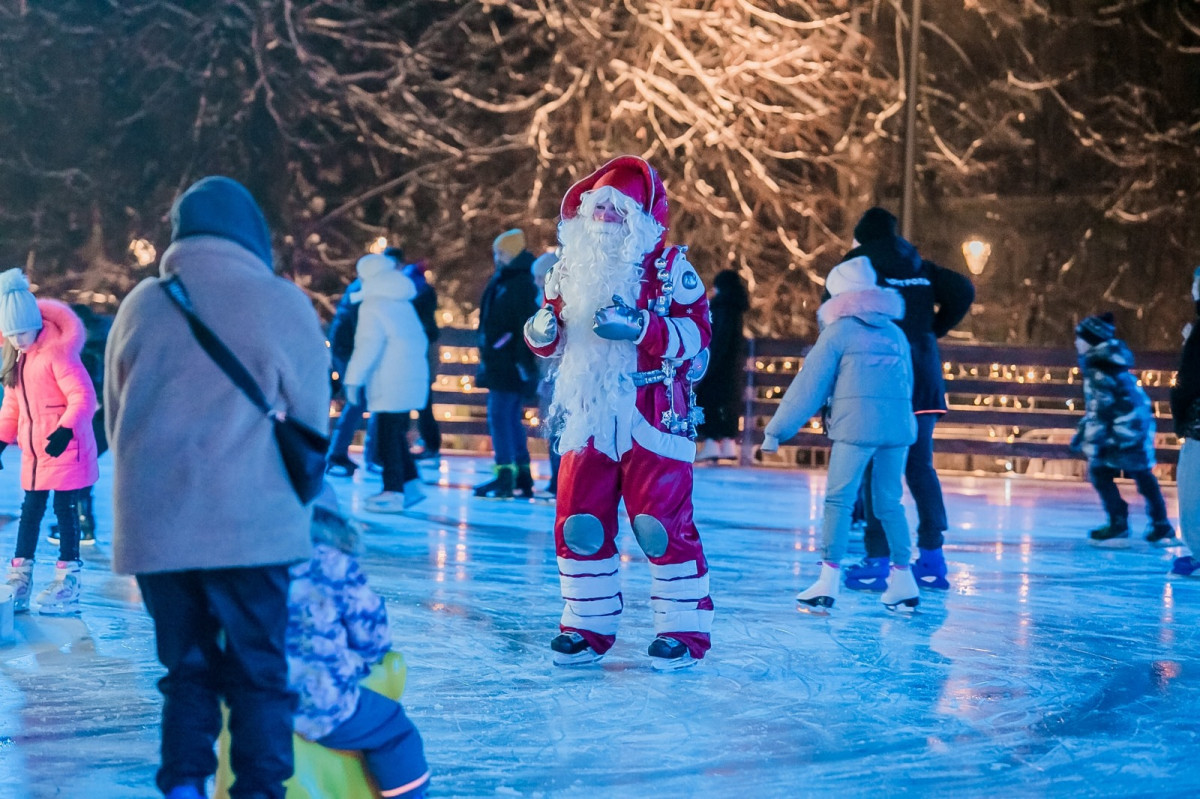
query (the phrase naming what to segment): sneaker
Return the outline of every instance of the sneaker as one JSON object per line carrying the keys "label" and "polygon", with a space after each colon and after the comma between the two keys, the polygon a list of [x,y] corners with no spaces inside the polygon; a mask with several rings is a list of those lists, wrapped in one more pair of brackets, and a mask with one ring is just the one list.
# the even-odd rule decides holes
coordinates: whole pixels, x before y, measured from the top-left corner
{"label": "sneaker", "polygon": [[379,513],[402,513],[409,505],[405,494],[401,492],[389,491],[384,491],[365,499],[363,508],[368,512]]}
{"label": "sneaker", "polygon": [[27,558],[12,558],[6,580],[6,584],[12,590],[14,606],[14,613],[28,612],[30,604],[32,575],[35,560]]}
{"label": "sneaker", "polygon": [[672,671],[694,666],[699,661],[692,656],[686,645],[668,636],[660,635],[650,644],[647,651],[651,659],[651,664],[654,669],[660,671]]}
{"label": "sneaker", "polygon": [[1130,544],[1128,525],[1123,521],[1116,521],[1089,531],[1089,543],[1094,546],[1102,548],[1129,548]]}
{"label": "sneaker", "polygon": [[938,590],[949,590],[950,584],[947,578],[947,568],[942,549],[918,549],[918,559],[911,564],[912,575],[919,587]]}
{"label": "sneaker", "polygon": [[80,596],[80,576],[82,565],[81,561],[60,561],[56,563],[54,579],[37,596],[36,601],[39,606],[39,611],[42,615],[59,616],[72,615],[79,612]]}
{"label": "sneaker", "polygon": [[584,637],[576,632],[562,632],[551,641],[550,646],[553,653],[553,662],[557,665],[563,666],[591,664],[598,661],[604,656],[589,645]]}
{"label": "sneaker", "polygon": [[886,589],[889,565],[889,557],[865,557],[861,563],[845,568],[845,585],[848,589],[864,591],[882,592]]}
{"label": "sneaker", "polygon": [[337,455],[328,457],[326,469],[326,475],[334,477],[352,477],[357,468],[357,464],[345,455]]}
{"label": "sneaker", "polygon": [[1181,546],[1182,542],[1177,535],[1175,530],[1169,522],[1161,522],[1159,523],[1152,523],[1148,528],[1145,539],[1152,547],[1165,548]]}
{"label": "sneaker", "polygon": [[1200,559],[1190,555],[1176,558],[1171,569],[1168,574],[1169,578],[1182,577],[1200,578]]}

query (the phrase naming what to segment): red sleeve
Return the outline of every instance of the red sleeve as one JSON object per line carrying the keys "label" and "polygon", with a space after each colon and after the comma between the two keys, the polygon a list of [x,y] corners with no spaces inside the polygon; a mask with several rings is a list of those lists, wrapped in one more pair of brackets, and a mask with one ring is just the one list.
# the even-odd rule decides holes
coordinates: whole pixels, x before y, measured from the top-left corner
{"label": "red sleeve", "polygon": [[702,292],[698,299],[689,304],[672,302],[668,317],[661,317],[649,312],[644,335],[637,343],[639,350],[653,356],[681,360],[691,359],[711,342],[711,324],[707,298]]}

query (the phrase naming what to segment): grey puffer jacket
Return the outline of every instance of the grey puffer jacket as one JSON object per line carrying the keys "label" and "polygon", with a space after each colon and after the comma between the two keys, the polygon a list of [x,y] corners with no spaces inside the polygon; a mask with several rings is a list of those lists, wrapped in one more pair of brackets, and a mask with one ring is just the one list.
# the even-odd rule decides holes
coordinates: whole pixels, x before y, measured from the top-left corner
{"label": "grey puffer jacket", "polygon": [[894,321],[904,316],[904,301],[893,288],[843,293],[823,303],[817,314],[823,330],[766,428],[765,434],[786,442],[828,401],[830,405],[827,433],[830,439],[869,447],[906,446],[915,441],[916,429],[912,398],[913,370],[908,340]]}

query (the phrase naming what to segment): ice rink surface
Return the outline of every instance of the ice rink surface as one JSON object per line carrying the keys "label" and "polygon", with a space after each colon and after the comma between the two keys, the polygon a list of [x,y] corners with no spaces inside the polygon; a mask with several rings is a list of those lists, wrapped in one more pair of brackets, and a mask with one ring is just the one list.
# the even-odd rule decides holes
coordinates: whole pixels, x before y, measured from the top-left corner
{"label": "ice rink surface", "polygon": [[[1200,580],[1173,583],[1164,578],[1175,550],[1151,550],[1139,537],[1145,520],[1132,486],[1123,484],[1137,535],[1130,551],[1100,551],[1086,544],[1086,530],[1104,521],[1098,499],[1087,484],[997,478],[945,477],[951,592],[925,593],[913,619],[887,612],[874,594],[844,593],[828,619],[796,612],[793,596],[817,575],[823,472],[712,468],[696,469],[696,517],[710,559],[715,616],[712,652],[697,668],[674,673],[652,672],[644,651],[651,638],[646,563],[626,525],[621,539],[625,612],[618,644],[599,665],[570,669],[552,666],[547,646],[561,611],[549,505],[473,499],[468,487],[488,474],[488,461],[460,455],[423,468],[430,497],[404,516],[363,514],[362,499],[380,489],[373,474],[333,481],[345,506],[368,524],[365,566],[375,589],[387,599],[395,645],[410,663],[404,705],[422,732],[435,777],[430,797],[558,797],[1055,796],[1197,796],[1200,782]],[[100,545],[84,549],[84,607],[80,618],[16,617],[16,644],[0,648],[0,798],[155,797],[159,700],[153,635],[133,580],[109,572],[108,456],[97,489]],[[0,480],[0,553],[11,558],[21,495],[13,452]],[[56,548],[41,542],[34,590],[50,579]]]}

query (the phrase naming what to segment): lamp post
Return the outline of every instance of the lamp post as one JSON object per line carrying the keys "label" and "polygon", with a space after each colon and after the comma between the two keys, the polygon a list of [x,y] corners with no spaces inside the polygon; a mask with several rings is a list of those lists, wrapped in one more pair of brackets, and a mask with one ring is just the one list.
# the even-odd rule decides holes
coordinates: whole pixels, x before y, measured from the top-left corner
{"label": "lamp post", "polygon": [[906,94],[905,141],[900,229],[901,235],[907,239],[912,239],[912,223],[914,199],[914,180],[916,149],[916,118],[921,15],[921,0],[911,0],[909,59]]}

